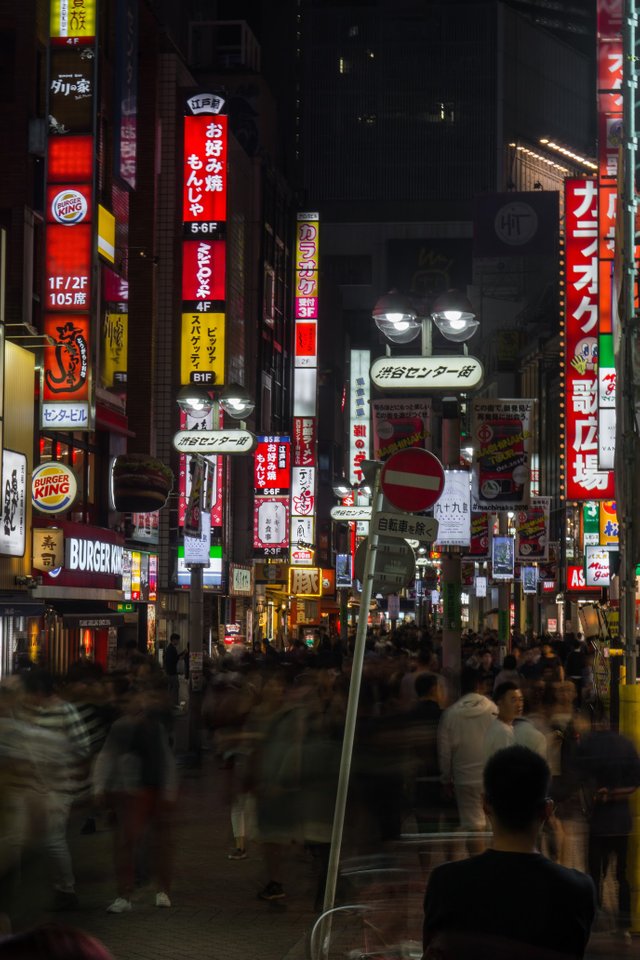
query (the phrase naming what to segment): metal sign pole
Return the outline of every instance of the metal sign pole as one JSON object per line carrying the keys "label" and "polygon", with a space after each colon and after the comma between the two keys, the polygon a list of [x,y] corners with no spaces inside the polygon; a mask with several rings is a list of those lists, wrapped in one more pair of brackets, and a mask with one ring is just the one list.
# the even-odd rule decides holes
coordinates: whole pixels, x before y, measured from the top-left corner
{"label": "metal sign pole", "polygon": [[[333,908],[335,900],[352,756],[367,631],[368,614],[372,596],[378,536],[374,531],[376,516],[382,505],[380,478],[382,464],[376,462],[372,500],[371,531],[368,542],[358,622],[345,721],[345,725],[333,823],[323,908],[324,913]],[[323,955],[327,955],[331,926],[330,917],[326,917],[320,937]]]}

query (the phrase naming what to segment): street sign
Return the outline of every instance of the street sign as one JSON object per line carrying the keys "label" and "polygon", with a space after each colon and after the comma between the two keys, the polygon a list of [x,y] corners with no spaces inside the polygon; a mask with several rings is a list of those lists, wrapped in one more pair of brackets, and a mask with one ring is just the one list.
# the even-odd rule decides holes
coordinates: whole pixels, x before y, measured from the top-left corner
{"label": "street sign", "polygon": [[437,539],[438,529],[438,521],[431,517],[407,514],[401,514],[390,512],[381,512],[376,515],[376,519],[372,523],[371,532],[390,537],[404,539],[410,539],[421,542],[433,542]]}
{"label": "street sign", "polygon": [[218,454],[250,454],[256,445],[256,438],[251,432],[244,430],[230,429],[228,430],[188,430],[180,431],[173,436],[173,447],[181,453],[209,455]]}
{"label": "street sign", "polygon": [[[415,553],[404,540],[379,537],[375,553],[375,557],[372,589],[374,594],[378,593],[385,595],[396,592],[406,586],[415,576]],[[363,582],[365,571],[365,567],[368,537],[361,542],[356,552],[354,563],[355,578]]]}
{"label": "street sign", "polygon": [[372,510],[371,506],[366,506],[335,506],[330,510],[330,515],[333,520],[340,521],[365,521],[370,520]]}
{"label": "street sign", "polygon": [[428,451],[416,448],[410,448],[393,454],[385,464],[381,474],[381,484],[383,493],[395,508],[409,512],[418,512],[433,506],[443,492],[445,480],[444,468],[436,456]]}
{"label": "street sign", "polygon": [[435,392],[445,390],[465,392],[480,386],[484,378],[483,364],[477,358],[462,355],[443,356],[382,357],[375,360],[370,369],[370,377],[373,383],[382,390],[405,390]]}

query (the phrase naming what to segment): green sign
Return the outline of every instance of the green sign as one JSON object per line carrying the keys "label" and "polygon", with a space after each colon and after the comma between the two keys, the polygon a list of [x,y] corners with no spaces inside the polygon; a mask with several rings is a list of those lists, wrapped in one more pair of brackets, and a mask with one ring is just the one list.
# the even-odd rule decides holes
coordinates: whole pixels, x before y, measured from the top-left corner
{"label": "green sign", "polygon": [[597,546],[600,542],[600,510],[599,503],[594,501],[589,501],[583,504],[583,546]]}
{"label": "green sign", "polygon": [[443,614],[443,623],[445,628],[455,630],[461,628],[461,583],[448,583],[444,582],[442,586]]}
{"label": "green sign", "polygon": [[134,604],[131,602],[127,602],[125,603],[117,603],[117,613],[123,613],[134,612]]}

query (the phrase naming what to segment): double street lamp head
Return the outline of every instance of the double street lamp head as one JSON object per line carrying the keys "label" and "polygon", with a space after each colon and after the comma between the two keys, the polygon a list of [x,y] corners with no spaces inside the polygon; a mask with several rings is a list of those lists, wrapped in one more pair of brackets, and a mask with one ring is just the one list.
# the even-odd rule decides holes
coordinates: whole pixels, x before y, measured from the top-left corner
{"label": "double street lamp head", "polygon": [[[192,417],[202,417],[207,415],[213,408],[215,402],[208,390],[203,385],[191,384],[180,388],[176,398],[178,405],[183,412]],[[250,416],[254,409],[255,405],[247,390],[238,384],[232,383],[225,387],[220,394],[217,401],[222,409],[233,418],[242,419]]]}
{"label": "double street lamp head", "polygon": [[427,314],[423,317],[418,313],[410,296],[404,295],[393,289],[378,300],[372,312],[373,318],[381,332],[389,339],[398,343],[406,343],[416,338],[420,332],[423,320],[433,320],[444,337],[452,342],[461,342],[470,338],[479,326],[469,299],[458,290],[450,290],[438,297]]}

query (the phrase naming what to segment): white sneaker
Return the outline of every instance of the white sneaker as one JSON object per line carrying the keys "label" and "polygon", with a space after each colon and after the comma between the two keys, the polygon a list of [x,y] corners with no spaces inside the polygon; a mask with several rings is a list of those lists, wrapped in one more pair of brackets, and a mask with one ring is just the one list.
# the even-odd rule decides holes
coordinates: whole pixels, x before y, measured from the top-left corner
{"label": "white sneaker", "polygon": [[132,907],[131,901],[121,897],[117,897],[107,908],[107,912],[115,914],[119,914],[131,911]]}
{"label": "white sneaker", "polygon": [[164,892],[158,892],[156,896],[155,903],[156,907],[163,908],[167,908],[171,907],[171,901],[168,895]]}

